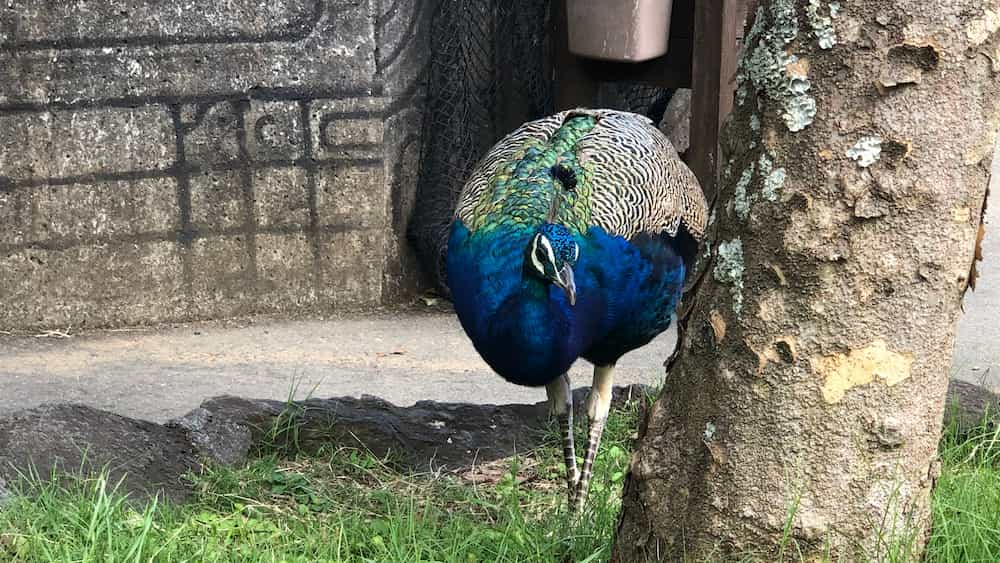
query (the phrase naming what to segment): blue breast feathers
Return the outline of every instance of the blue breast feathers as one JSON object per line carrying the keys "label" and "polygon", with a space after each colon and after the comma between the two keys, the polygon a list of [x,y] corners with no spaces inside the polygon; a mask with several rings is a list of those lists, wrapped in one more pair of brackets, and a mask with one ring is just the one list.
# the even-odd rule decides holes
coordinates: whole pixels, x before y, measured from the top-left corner
{"label": "blue breast feathers", "polygon": [[642,345],[667,328],[683,286],[685,268],[669,237],[640,235],[629,241],[609,234],[597,227],[590,228],[585,236],[577,236],[581,254],[574,268],[578,299],[572,307],[561,290],[523,272],[525,251],[534,230],[520,226],[503,227],[484,233],[472,232],[458,219],[452,226],[447,259],[448,282],[460,322],[481,356],[499,375],[516,384],[535,386],[548,384],[567,370],[580,357],[602,365],[613,363],[623,354]]}

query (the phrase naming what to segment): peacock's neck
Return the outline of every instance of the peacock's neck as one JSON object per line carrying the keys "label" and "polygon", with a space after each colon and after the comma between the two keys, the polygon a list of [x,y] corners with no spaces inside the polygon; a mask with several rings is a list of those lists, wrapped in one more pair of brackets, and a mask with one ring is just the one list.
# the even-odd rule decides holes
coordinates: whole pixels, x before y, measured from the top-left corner
{"label": "peacock's neck", "polygon": [[583,350],[581,332],[574,326],[582,316],[580,299],[586,300],[586,295],[580,294],[576,307],[570,307],[561,291],[523,270],[524,253],[534,229],[504,227],[471,235],[464,225],[455,223],[450,241],[448,275],[455,302],[456,312],[479,353],[498,374],[515,383],[536,386],[549,383],[566,371]]}
{"label": "peacock's neck", "polygon": [[567,346],[569,341],[572,318],[569,310],[554,298],[550,293],[551,285],[531,275],[525,275],[522,279],[519,293],[517,300],[520,310],[516,317],[520,319],[523,333],[533,336],[551,347]]}
{"label": "peacock's neck", "polygon": [[525,276],[506,298],[491,320],[487,338],[483,340],[484,347],[479,350],[495,370],[501,375],[512,382],[525,385],[545,385],[566,371],[582,351],[574,343],[572,315],[567,306],[550,296],[549,284],[530,276]]}

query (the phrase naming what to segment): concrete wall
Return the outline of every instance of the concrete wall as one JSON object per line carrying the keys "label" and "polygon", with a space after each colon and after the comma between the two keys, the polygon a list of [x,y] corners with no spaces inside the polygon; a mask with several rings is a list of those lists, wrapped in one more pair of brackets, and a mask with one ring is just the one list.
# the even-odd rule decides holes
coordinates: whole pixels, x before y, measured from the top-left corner
{"label": "concrete wall", "polygon": [[427,58],[426,11],[417,0],[106,0],[102,2],[14,2],[0,4],[0,330],[137,324],[272,312],[317,313],[390,303],[404,297],[415,284],[415,268],[400,238],[411,206],[419,150],[421,75]]}

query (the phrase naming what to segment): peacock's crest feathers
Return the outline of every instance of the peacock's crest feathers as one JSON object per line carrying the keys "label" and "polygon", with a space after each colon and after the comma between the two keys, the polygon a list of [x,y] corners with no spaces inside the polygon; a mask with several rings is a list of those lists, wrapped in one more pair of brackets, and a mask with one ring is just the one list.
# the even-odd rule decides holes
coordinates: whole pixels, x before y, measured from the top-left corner
{"label": "peacock's crest feathers", "polygon": [[574,240],[572,231],[568,228],[561,224],[545,223],[539,229],[539,233],[545,236],[551,245],[555,260],[555,263],[560,264],[567,263],[574,264],[579,257],[579,248]]}
{"label": "peacock's crest feathers", "polygon": [[673,236],[681,223],[697,240],[703,234],[707,216],[704,198],[695,177],[679,159],[672,145],[647,118],[627,112],[578,109],[560,113],[525,124],[505,137],[479,162],[459,199],[456,214],[472,231],[489,231],[505,225],[519,225],[533,229],[544,222],[558,222],[578,233],[584,233],[591,226],[599,226],[609,233],[629,239],[637,234],[667,232]]}

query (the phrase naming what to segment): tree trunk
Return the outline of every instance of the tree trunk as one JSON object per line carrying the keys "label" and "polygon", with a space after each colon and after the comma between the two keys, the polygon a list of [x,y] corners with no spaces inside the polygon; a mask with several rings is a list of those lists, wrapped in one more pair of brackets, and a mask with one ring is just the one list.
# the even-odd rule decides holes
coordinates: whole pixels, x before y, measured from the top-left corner
{"label": "tree trunk", "polygon": [[739,68],[735,110],[724,136],[724,176],[714,218],[711,260],[695,292],[685,335],[661,396],[650,412],[632,463],[613,560],[731,560],[744,555],[766,560],[861,560],[907,549],[919,554],[929,529],[929,496],[937,471],[936,455],[957,320],[970,275],[1000,117],[1000,0],[762,0],[752,18]]}

